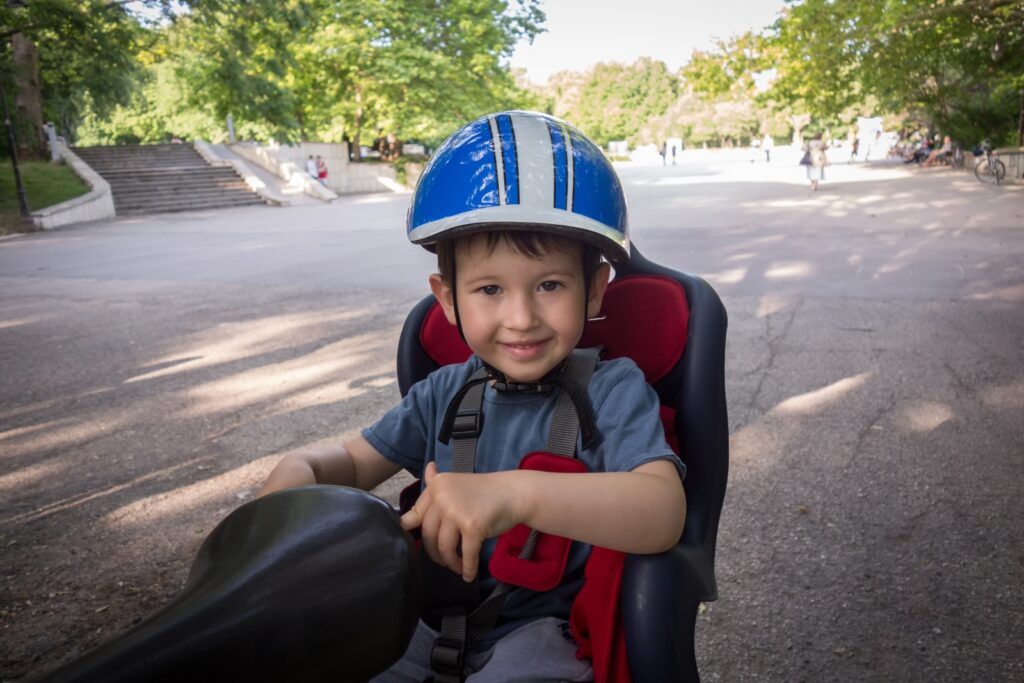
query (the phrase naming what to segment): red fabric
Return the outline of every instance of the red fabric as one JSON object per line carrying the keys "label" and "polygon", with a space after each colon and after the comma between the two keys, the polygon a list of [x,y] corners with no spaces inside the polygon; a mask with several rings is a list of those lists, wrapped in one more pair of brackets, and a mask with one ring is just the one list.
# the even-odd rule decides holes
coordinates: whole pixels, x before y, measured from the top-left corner
{"label": "red fabric", "polygon": [[472,353],[460,336],[457,327],[448,322],[440,305],[436,302],[426,315],[420,331],[420,343],[425,352],[437,363],[441,366],[465,362]]}
{"label": "red fabric", "polygon": [[648,383],[653,384],[666,375],[677,363],[681,357],[687,340],[689,312],[684,289],[677,281],[661,276],[636,275],[620,278],[611,282],[606,292],[600,316],[588,322],[579,347],[605,346],[605,359],[629,357],[641,368]]}
{"label": "red fabric", "polygon": [[[531,531],[528,526],[520,524],[500,536],[489,563],[490,574],[500,581],[538,591],[549,591],[557,586],[565,570],[571,545],[571,539],[543,533],[539,533],[531,560],[523,560],[518,557]],[[561,473],[586,473],[586,465],[578,459],[541,452],[533,452],[524,457],[520,463],[519,469]]]}
{"label": "red fabric", "polygon": [[585,569],[585,581],[573,604],[570,617],[571,632],[579,645],[576,656],[580,659],[591,658],[596,683],[628,683],[632,680],[629,672],[625,636],[620,614],[620,589],[626,554],[600,547],[593,547]]}

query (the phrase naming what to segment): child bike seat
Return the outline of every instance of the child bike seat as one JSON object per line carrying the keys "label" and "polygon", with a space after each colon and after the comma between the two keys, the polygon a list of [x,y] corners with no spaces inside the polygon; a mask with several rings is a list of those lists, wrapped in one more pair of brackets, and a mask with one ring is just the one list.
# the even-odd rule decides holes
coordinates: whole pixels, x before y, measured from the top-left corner
{"label": "child bike seat", "polygon": [[[699,681],[693,638],[699,603],[717,599],[714,563],[717,532],[728,472],[728,429],[724,376],[724,361],[727,315],[717,293],[702,278],[660,266],[644,258],[634,243],[629,261],[616,266],[616,278],[609,284],[600,316],[588,323],[579,347],[604,346],[605,358],[632,357],[659,396],[666,439],[687,466],[686,482],[687,512],[683,536],[675,547],[658,555],[627,555],[622,572],[618,617],[624,632],[629,673],[635,681]],[[463,362],[472,354],[431,296],[422,300],[409,314],[401,335],[398,356],[398,383],[403,396],[415,383],[443,365]]]}

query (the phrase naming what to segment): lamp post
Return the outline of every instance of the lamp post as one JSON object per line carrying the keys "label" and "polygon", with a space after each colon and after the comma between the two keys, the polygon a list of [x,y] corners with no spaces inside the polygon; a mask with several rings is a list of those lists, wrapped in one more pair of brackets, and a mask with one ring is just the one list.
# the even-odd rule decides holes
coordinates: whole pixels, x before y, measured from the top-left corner
{"label": "lamp post", "polygon": [[0,79],[0,98],[7,135],[7,139],[11,157],[18,199],[22,218],[25,223],[34,225],[25,190],[19,170],[15,138],[12,123],[9,117],[5,87]]}

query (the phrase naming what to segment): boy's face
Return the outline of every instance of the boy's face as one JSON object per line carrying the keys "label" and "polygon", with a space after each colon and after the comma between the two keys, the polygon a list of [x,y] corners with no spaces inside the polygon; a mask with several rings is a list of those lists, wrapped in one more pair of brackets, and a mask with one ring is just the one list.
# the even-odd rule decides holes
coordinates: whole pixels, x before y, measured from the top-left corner
{"label": "boy's face", "polygon": [[[609,277],[609,265],[602,262],[595,274],[586,305],[581,246],[575,246],[567,250],[550,250],[537,259],[520,254],[503,238],[490,250],[485,237],[460,239],[455,251],[458,306],[464,336],[471,349],[485,361],[505,374],[512,381],[537,382],[571,353],[582,335],[585,307],[587,316],[597,316]],[[449,322],[456,325],[452,288],[436,273],[430,277],[431,287]]]}

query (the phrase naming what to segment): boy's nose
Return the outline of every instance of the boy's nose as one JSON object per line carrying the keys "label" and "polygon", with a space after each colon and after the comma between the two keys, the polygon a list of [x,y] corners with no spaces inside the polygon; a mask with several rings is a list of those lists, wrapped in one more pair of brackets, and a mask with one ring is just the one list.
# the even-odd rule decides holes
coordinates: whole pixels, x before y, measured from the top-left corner
{"label": "boy's nose", "polygon": [[508,328],[518,330],[530,329],[534,326],[536,319],[534,304],[532,297],[525,295],[518,295],[509,298],[505,323]]}

